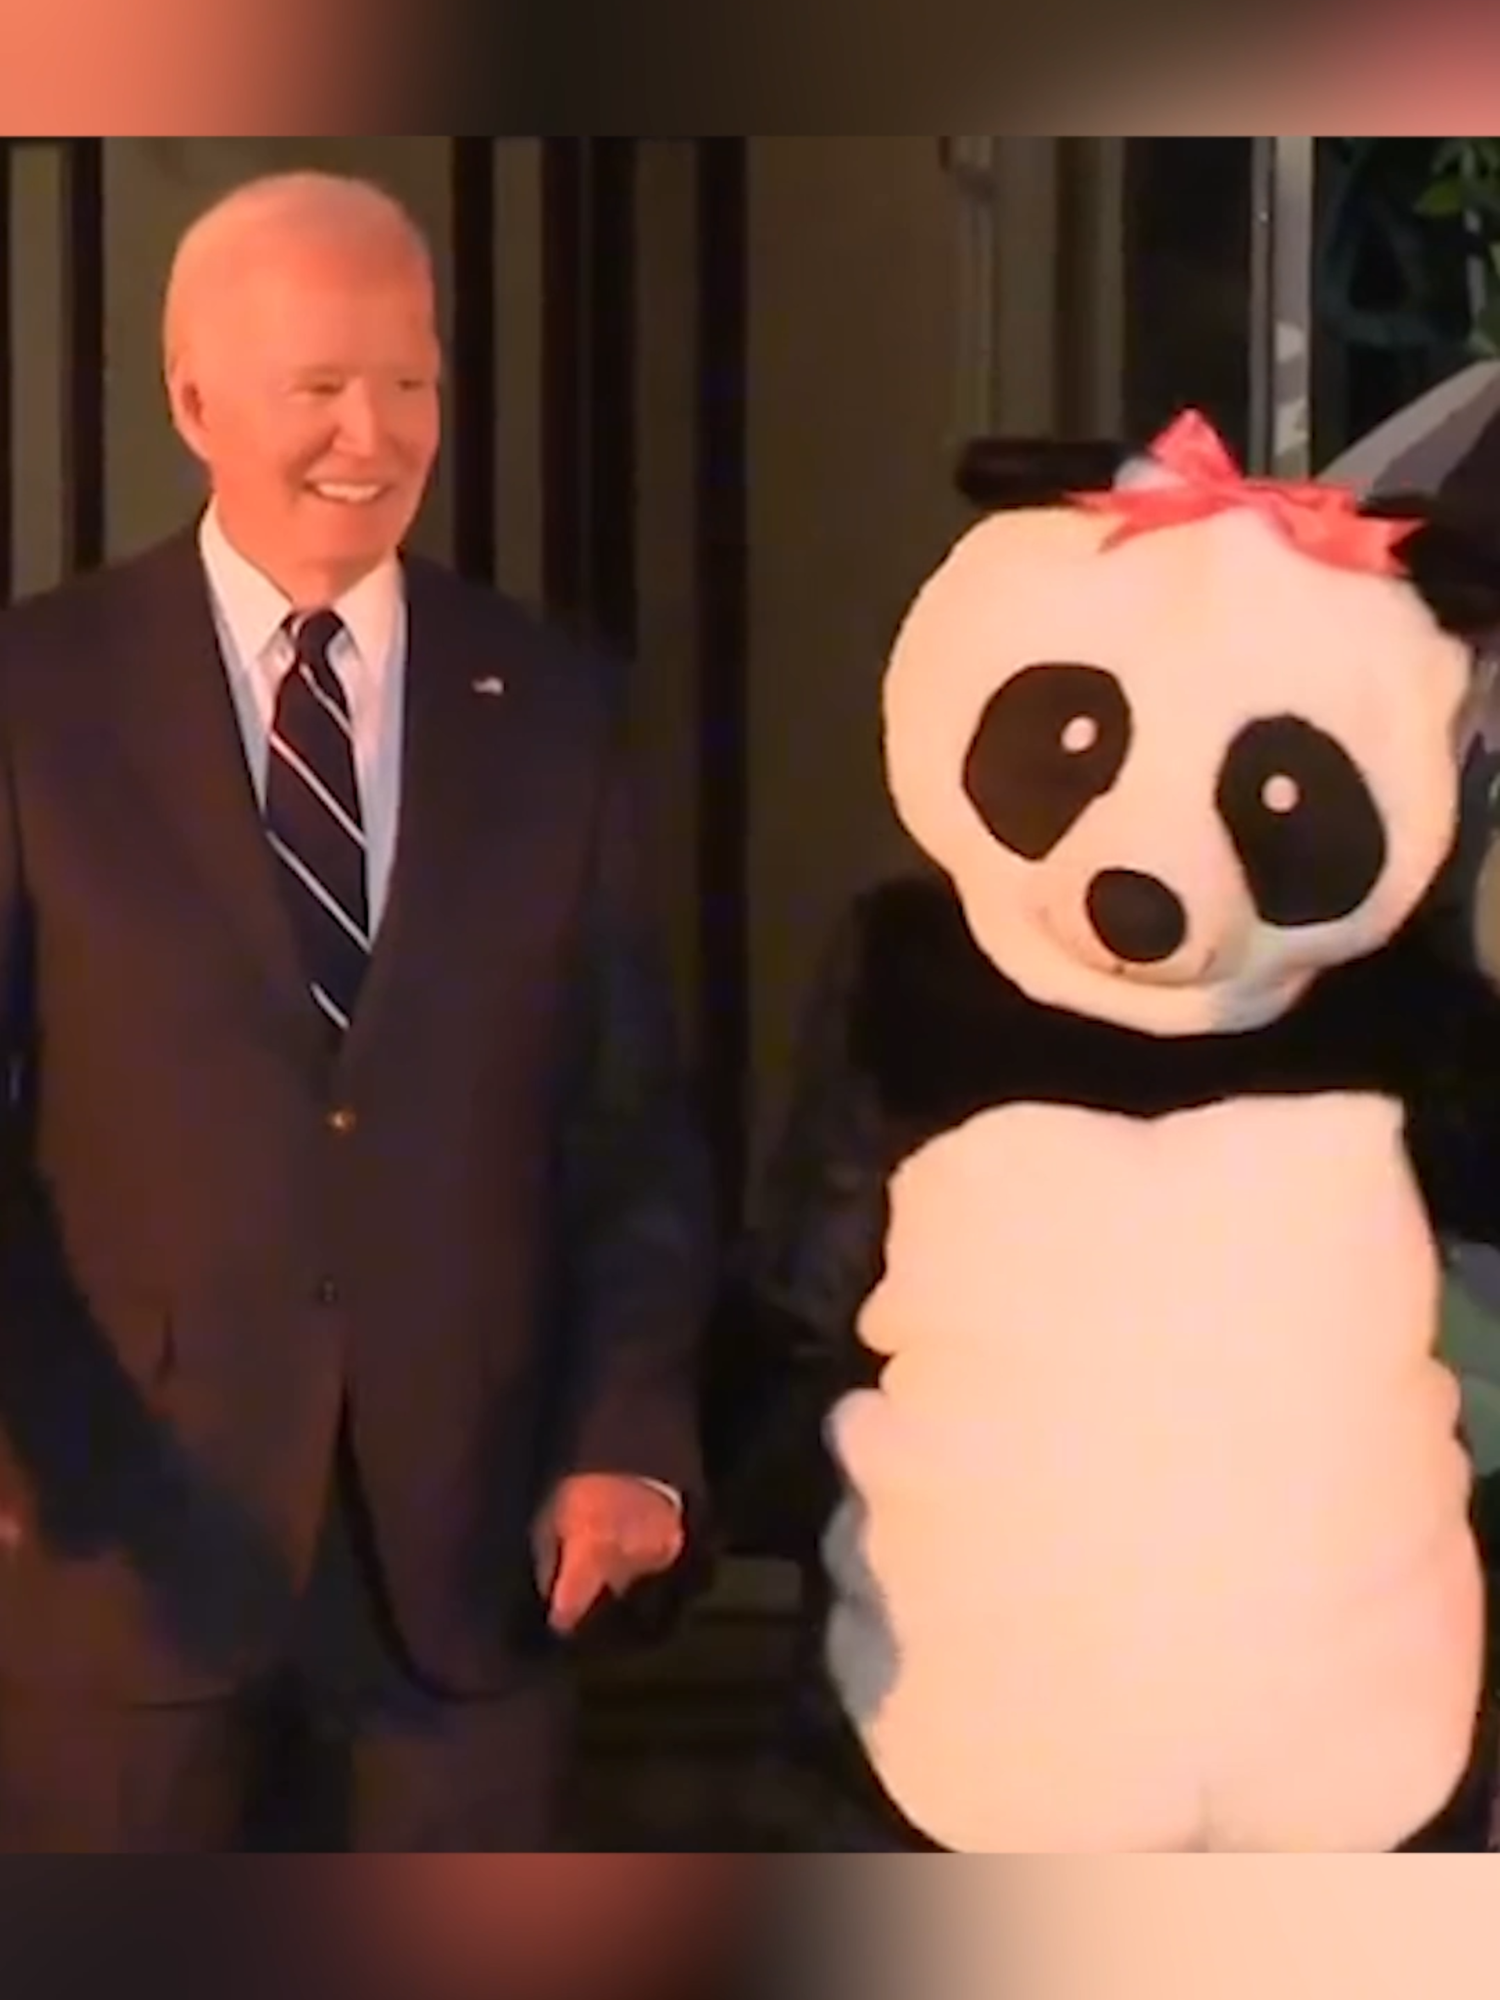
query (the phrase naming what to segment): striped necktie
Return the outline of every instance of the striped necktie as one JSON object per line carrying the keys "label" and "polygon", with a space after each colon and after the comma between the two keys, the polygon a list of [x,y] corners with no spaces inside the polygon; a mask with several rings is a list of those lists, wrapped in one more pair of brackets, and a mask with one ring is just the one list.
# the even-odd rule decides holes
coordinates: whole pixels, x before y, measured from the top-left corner
{"label": "striped necktie", "polygon": [[344,627],[335,613],[323,609],[287,621],[295,654],[279,688],[270,739],[265,809],[267,832],[301,950],[312,997],[339,1036],[348,1030],[371,946],[366,851],[347,697],[328,653]]}

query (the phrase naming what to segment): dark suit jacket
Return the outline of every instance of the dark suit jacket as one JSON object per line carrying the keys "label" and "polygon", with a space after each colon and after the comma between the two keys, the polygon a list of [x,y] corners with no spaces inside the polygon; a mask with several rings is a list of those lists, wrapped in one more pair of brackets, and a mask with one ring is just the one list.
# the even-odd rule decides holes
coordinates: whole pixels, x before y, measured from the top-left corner
{"label": "dark suit jacket", "polygon": [[[502,1687],[548,1646],[526,1545],[532,1513],[553,1479],[575,1468],[631,1472],[697,1492],[692,1366],[706,1273],[707,1199],[642,896],[616,714],[602,667],[497,595],[411,561],[402,821],[391,889],[357,1017],[341,1053],[330,1058],[280,901],[234,716],[194,539],[190,536],[0,616],[0,964],[16,1061],[0,1260],[0,1675],[156,1697],[229,1684],[271,1659],[311,1560],[345,1394],[385,1575],[408,1650],[434,1681],[460,1691]],[[494,675],[506,692],[486,699],[473,683]]]}

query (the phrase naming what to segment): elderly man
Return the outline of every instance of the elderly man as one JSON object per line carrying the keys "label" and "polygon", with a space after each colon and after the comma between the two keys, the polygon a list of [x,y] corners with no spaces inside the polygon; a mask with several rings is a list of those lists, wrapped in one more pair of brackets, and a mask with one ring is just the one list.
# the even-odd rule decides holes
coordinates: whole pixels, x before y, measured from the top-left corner
{"label": "elderly man", "polygon": [[207,471],[210,502],[196,529],[130,563],[23,605],[0,618],[0,942],[15,1084],[0,1270],[0,1847],[43,1852],[199,1851],[232,1844],[266,1703],[288,1693],[348,1751],[354,1846],[381,1851],[542,1847],[552,1840],[569,1713],[569,1633],[613,1595],[654,1589],[679,1560],[699,1478],[692,1420],[695,1333],[706,1280],[707,1186],[680,1089],[605,672],[501,597],[399,553],[438,448],[440,360],[429,257],[407,216],[371,187],[304,174],[239,189],[188,231],[168,287],[164,366],[176,428]]}

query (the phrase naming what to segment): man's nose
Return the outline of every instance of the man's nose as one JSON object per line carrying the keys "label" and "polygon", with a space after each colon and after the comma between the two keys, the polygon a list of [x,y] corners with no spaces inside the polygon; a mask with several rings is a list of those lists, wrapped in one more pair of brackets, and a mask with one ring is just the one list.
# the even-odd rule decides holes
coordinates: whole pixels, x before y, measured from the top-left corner
{"label": "man's nose", "polygon": [[357,382],[349,384],[339,402],[339,441],[345,449],[363,456],[373,456],[380,442],[382,426],[375,399],[367,386]]}

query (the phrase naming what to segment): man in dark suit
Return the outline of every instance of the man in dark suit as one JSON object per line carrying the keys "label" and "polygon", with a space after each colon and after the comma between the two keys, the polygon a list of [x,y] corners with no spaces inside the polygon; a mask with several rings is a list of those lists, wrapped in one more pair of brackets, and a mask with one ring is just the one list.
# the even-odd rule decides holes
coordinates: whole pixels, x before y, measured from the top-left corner
{"label": "man in dark suit", "polygon": [[135,561],[17,607],[0,619],[0,966],[15,1064],[0,1262],[0,1846],[44,1852],[205,1850],[233,1843],[259,1714],[288,1691],[350,1750],[352,1845],[377,1850],[542,1847],[553,1838],[568,1719],[567,1637],[591,1611],[680,1565],[699,1475],[691,1409],[709,1208],[639,877],[615,708],[603,670],[500,596],[398,555],[437,451],[440,362],[428,255],[407,217],[373,188],[304,174],[238,190],[183,238],[168,293],[165,364],[176,427],[207,470],[211,501],[197,529]]}

